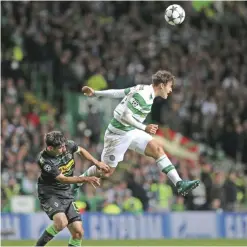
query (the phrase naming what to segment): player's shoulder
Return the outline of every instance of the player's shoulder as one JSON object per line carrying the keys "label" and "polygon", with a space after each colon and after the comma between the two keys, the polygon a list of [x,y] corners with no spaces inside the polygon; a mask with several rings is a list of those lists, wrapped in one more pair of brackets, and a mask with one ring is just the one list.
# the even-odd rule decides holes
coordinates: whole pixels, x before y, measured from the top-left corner
{"label": "player's shoulder", "polygon": [[142,98],[146,100],[147,99],[150,97],[150,85],[144,85],[140,84],[142,85],[137,85],[138,87],[138,91],[137,89],[136,94],[140,95]]}
{"label": "player's shoulder", "polygon": [[145,91],[146,87],[146,85],[142,84],[138,84],[136,87],[137,91],[140,92]]}
{"label": "player's shoulder", "polygon": [[67,146],[73,146],[75,143],[73,140],[67,140]]}
{"label": "player's shoulder", "polygon": [[38,159],[38,164],[42,166],[44,166],[46,164],[52,164],[52,160],[50,156],[48,156],[45,150],[43,150],[38,154],[37,161]]}
{"label": "player's shoulder", "polygon": [[71,148],[75,146],[76,145],[78,145],[74,142],[76,141],[71,140],[67,140],[67,147]]}
{"label": "player's shoulder", "polygon": [[68,140],[67,143],[67,147],[68,151],[73,153],[77,151],[78,147],[78,145],[72,140]]}

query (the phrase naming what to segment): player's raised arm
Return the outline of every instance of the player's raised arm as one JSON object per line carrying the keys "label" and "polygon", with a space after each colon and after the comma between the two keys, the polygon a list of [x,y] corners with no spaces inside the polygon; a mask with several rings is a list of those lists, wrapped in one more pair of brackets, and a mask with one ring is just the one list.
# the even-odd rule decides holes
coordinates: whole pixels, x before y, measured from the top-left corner
{"label": "player's raised arm", "polygon": [[94,97],[94,96],[98,97],[101,96],[111,98],[122,98],[126,96],[130,90],[129,88],[123,89],[110,89],[108,90],[96,91],[90,87],[86,86],[85,85],[82,89],[83,94],[89,97]]}
{"label": "player's raised arm", "polygon": [[81,156],[85,158],[91,162],[99,169],[107,173],[108,172],[110,171],[110,167],[104,163],[99,161],[92,156],[88,151],[83,148],[79,146],[77,152],[75,152],[81,155]]}

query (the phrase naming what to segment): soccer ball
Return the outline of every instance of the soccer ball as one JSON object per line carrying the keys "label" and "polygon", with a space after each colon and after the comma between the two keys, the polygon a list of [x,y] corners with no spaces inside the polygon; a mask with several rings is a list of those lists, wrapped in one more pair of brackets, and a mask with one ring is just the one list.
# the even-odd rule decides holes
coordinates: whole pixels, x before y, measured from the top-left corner
{"label": "soccer ball", "polygon": [[174,4],[172,5],[171,5],[166,9],[165,14],[164,16],[166,21],[171,25],[176,25],[180,24],[184,21],[185,17],[185,12],[183,8],[180,5]]}

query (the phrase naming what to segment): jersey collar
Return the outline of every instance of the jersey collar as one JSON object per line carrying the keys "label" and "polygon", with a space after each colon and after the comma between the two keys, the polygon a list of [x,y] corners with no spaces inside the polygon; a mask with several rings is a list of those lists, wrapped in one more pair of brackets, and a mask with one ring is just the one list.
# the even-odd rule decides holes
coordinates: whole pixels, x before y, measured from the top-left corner
{"label": "jersey collar", "polygon": [[59,156],[60,156],[60,154],[56,155],[52,155],[45,147],[45,150],[44,150],[47,155],[51,157],[55,158]]}

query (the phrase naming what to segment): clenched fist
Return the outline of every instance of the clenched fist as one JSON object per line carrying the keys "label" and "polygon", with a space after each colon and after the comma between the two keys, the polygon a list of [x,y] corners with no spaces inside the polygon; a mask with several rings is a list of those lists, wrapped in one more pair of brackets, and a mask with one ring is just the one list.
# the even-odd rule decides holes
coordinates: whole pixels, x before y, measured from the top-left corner
{"label": "clenched fist", "polygon": [[86,96],[90,97],[94,96],[94,89],[90,88],[92,87],[84,86],[82,89],[83,94]]}
{"label": "clenched fist", "polygon": [[156,133],[158,129],[158,125],[154,124],[150,124],[146,126],[145,131],[146,132],[150,134],[156,134]]}

